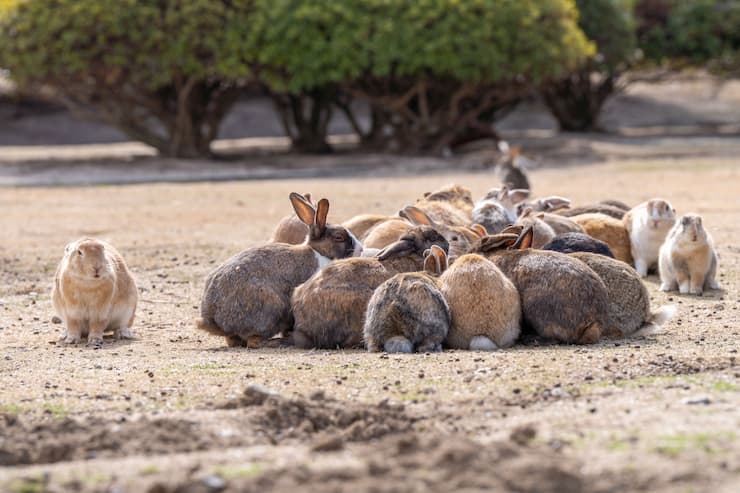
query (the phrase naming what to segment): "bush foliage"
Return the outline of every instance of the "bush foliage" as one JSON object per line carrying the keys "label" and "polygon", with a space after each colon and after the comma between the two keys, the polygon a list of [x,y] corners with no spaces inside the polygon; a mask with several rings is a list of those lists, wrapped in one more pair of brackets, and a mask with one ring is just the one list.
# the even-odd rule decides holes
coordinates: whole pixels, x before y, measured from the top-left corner
{"label": "bush foliage", "polygon": [[34,0],[21,3],[4,21],[0,54],[0,65],[10,69],[12,77],[22,86],[44,85],[53,88],[66,103],[81,111],[93,108],[105,118],[130,136],[154,146],[164,155],[186,157],[208,155],[210,141],[215,138],[220,122],[237,95],[241,81],[249,76],[243,47],[248,1],[181,0]]}
{"label": "bush foliage", "polygon": [[[533,85],[570,71],[594,50],[577,25],[577,11],[573,0],[169,0],[35,0],[22,2],[0,21],[3,41],[0,45],[0,63],[20,85],[52,87],[66,102],[81,111],[92,108],[134,138],[149,143],[168,156],[205,156],[223,117],[246,82],[256,77],[271,93],[297,149],[326,150],[326,129],[333,110],[344,110],[367,142],[417,151],[439,150],[471,127],[490,124],[491,115],[530,91]],[[372,107],[373,126],[361,129],[350,102],[360,98]]]}

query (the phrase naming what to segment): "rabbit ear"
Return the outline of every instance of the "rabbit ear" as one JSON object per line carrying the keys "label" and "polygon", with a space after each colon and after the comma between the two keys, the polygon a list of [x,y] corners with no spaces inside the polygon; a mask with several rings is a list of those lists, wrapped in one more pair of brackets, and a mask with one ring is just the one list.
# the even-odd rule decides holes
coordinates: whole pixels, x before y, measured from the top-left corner
{"label": "rabbit ear", "polygon": [[565,208],[569,208],[571,204],[570,200],[566,198],[555,196],[545,198],[543,201],[545,206],[545,210],[551,212],[561,209]]}
{"label": "rabbit ear", "polygon": [[499,201],[504,200],[508,195],[509,191],[508,186],[504,184],[497,192],[496,197]]}
{"label": "rabbit ear", "polygon": [[524,230],[514,244],[509,249],[517,249],[522,250],[530,248],[532,244],[533,240],[534,229],[530,226]]}
{"label": "rabbit ear", "polygon": [[486,236],[482,238],[476,246],[472,250],[482,253],[505,249],[516,243],[519,235],[507,233],[498,233],[500,234]]}
{"label": "rabbit ear", "polygon": [[422,225],[435,226],[434,222],[425,212],[418,208],[414,206],[407,206],[398,214],[407,219],[416,225]]}
{"label": "rabbit ear", "polygon": [[440,275],[447,269],[447,256],[443,249],[436,245],[432,245],[430,249],[426,250],[424,254],[424,271],[433,275]]}
{"label": "rabbit ear", "polygon": [[468,228],[477,234],[478,236],[483,237],[487,235],[488,233],[485,227],[482,225],[478,223],[474,223]]}
{"label": "rabbit ear", "polygon": [[315,220],[315,225],[319,230],[322,234],[326,227],[327,217],[329,209],[329,201],[323,197],[318,203],[316,215]]}
{"label": "rabbit ear", "polygon": [[530,193],[529,189],[513,189],[508,192],[508,197],[513,203],[517,203],[522,201],[529,197]]}
{"label": "rabbit ear", "polygon": [[311,197],[311,193],[309,192],[305,193],[304,192],[303,196],[308,203],[313,205],[312,199]]}
{"label": "rabbit ear", "polygon": [[523,226],[519,225],[510,225],[506,227],[498,234],[513,234],[517,236],[517,237],[520,236],[524,228]]}
{"label": "rabbit ear", "polygon": [[300,194],[292,192],[289,196],[292,205],[297,215],[302,222],[310,227],[314,225],[316,212],[312,205]]}
{"label": "rabbit ear", "polygon": [[377,260],[383,261],[389,259],[401,257],[411,254],[415,251],[415,246],[413,241],[409,239],[401,239],[387,246],[376,255]]}

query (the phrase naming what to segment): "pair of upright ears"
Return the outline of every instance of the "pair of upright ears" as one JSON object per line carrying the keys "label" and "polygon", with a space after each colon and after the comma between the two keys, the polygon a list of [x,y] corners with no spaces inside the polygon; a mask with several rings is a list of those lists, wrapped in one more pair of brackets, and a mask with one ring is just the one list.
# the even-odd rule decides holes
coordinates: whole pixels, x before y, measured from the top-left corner
{"label": "pair of upright ears", "polygon": [[311,200],[310,194],[303,195],[293,192],[289,196],[292,205],[299,219],[310,228],[317,228],[317,233],[323,233],[326,228],[326,224],[329,207],[329,201],[325,198],[321,198],[315,208]]}
{"label": "pair of upright ears", "polygon": [[445,251],[437,245],[432,245],[429,249],[424,252],[424,271],[430,274],[438,276],[442,274],[448,267],[448,260]]}
{"label": "pair of upright ears", "polygon": [[520,226],[509,226],[500,233],[495,235],[491,235],[481,238],[480,243],[476,250],[482,253],[500,250],[522,250],[531,248],[533,241],[533,235],[534,231],[532,227],[523,228]]}

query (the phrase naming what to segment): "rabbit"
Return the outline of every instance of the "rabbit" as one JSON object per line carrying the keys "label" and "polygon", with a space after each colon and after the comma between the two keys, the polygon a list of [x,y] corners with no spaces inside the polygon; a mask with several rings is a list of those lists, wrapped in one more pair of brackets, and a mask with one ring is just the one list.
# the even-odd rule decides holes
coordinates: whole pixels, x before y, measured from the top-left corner
{"label": "rabbit", "polygon": [[547,212],[539,212],[541,220],[551,227],[554,233],[557,235],[565,233],[580,233],[585,234],[584,228],[570,218]]}
{"label": "rabbit", "polygon": [[541,250],[546,250],[555,251],[563,253],[588,252],[603,255],[610,258],[615,258],[608,245],[604,242],[596,239],[584,233],[565,233],[558,235],[552,240],[543,246]]}
{"label": "rabbit", "polygon": [[402,235],[416,226],[425,225],[430,226],[443,235],[449,244],[449,256],[451,261],[465,253],[473,242],[480,238],[481,232],[470,227],[450,226],[435,221],[423,211],[415,206],[409,206],[398,212],[402,219],[395,221],[389,221],[379,225],[368,234],[365,243],[365,247],[382,249],[392,243],[391,238],[395,234],[395,241]]}
{"label": "rabbit", "polygon": [[465,227],[471,223],[471,216],[450,203],[443,201],[432,201],[420,200],[413,206],[424,212],[434,223],[449,226]]}
{"label": "rabbit", "polygon": [[[299,245],[305,242],[307,236],[310,228],[305,224],[294,214],[286,216],[281,219],[273,232],[269,241],[271,243],[283,243],[295,245]],[[302,195],[306,201],[314,206],[312,202],[310,193],[306,193]]]}
{"label": "rabbit", "polygon": [[589,213],[576,216],[570,218],[581,226],[586,234],[607,244],[616,259],[632,265],[633,261],[629,235],[627,230],[621,221],[612,217],[598,213]]}
{"label": "rabbit", "polygon": [[519,337],[521,330],[521,310],[519,294],[515,286],[494,263],[479,255],[467,254],[462,256],[440,276],[441,291],[449,305],[452,320],[452,324],[445,342],[446,346],[454,349],[493,350],[512,346]]}
{"label": "rabbit", "polygon": [[117,338],[133,338],[132,328],[138,299],[137,287],[133,277],[120,253],[111,245],[103,241],[90,238],[83,238],[66,245],[64,255],[57,268],[52,289],[52,302],[56,313],[64,324],[66,331],[62,339],[63,343],[72,344],[79,343],[83,337],[87,337],[88,346],[102,347],[104,331],[113,331]]}
{"label": "rabbit", "polygon": [[423,254],[435,244],[447,252],[450,246],[443,236],[432,227],[423,225],[411,228],[394,243],[383,249],[377,257],[339,260],[318,272],[295,290],[292,297],[292,308],[295,321],[292,336],[293,343],[299,348],[321,348],[356,347],[362,345],[364,317],[368,302],[377,287],[396,274],[403,272],[414,272],[423,270],[424,259]]}
{"label": "rabbit", "polygon": [[464,213],[469,218],[471,214],[474,204],[471,191],[467,188],[456,184],[450,184],[439,189],[433,192],[424,193],[424,197],[421,201],[417,201],[417,207],[420,202],[434,202],[432,201],[446,202]]}
{"label": "rabbit", "polygon": [[290,199],[297,215],[309,228],[307,241],[299,246],[276,243],[249,249],[234,256],[215,269],[207,278],[201,304],[201,317],[196,322],[197,328],[216,335],[224,336],[229,346],[245,345],[253,347],[281,332],[288,332],[292,326],[292,317],[290,309],[290,298],[294,288],[304,282],[316,272],[330,264],[332,260],[361,255],[363,246],[351,233],[342,226],[326,224],[329,205],[328,199],[321,199],[315,208],[299,194],[291,192]]}
{"label": "rabbit", "polygon": [[472,222],[483,225],[490,234],[495,234],[499,232],[509,225],[514,223],[517,218],[517,204],[527,198],[529,194],[529,190],[523,189],[518,189],[510,190],[506,185],[499,189],[492,189],[480,200],[475,205],[472,212]]}
{"label": "rabbit", "polygon": [[532,250],[533,227],[526,227],[519,236],[508,233],[488,236],[480,239],[471,249],[471,253],[479,253],[493,262],[512,282],[519,292],[523,318],[523,328],[536,332],[539,336],[566,343],[589,344],[599,341],[606,318],[608,302],[606,286],[596,273],[581,261],[559,252]]}
{"label": "rabbit", "polygon": [[526,174],[525,169],[533,164],[521,155],[518,147],[513,147],[505,154],[504,159],[500,160],[497,164],[494,171],[501,182],[506,186],[513,189],[530,189],[530,183]]}
{"label": "rabbit", "polygon": [[631,248],[631,253],[636,271],[643,277],[647,275],[649,270],[657,265],[659,257],[659,251],[668,233],[676,222],[675,210],[668,201],[661,199],[652,199],[635,207],[626,213],[623,219],[623,223],[629,235]]}
{"label": "rabbit", "polygon": [[517,214],[521,214],[528,207],[537,212],[547,212],[552,213],[560,210],[569,208],[571,204],[570,199],[558,196],[550,196],[527,202],[522,202],[517,205]]}
{"label": "rabbit", "polygon": [[557,211],[557,214],[567,217],[571,217],[587,214],[602,214],[620,220],[624,217],[626,211],[620,208],[608,204],[600,203],[594,204],[562,209]]}
{"label": "rabbit", "polygon": [[533,241],[532,248],[539,249],[550,241],[555,238],[556,234],[553,228],[544,221],[544,212],[535,213],[530,209],[526,209],[513,225],[517,226],[521,226],[524,228],[531,226],[533,230]]}
{"label": "rabbit", "polygon": [[450,329],[450,312],[448,304],[439,289],[439,282],[434,276],[439,276],[447,266],[447,259],[443,249],[433,244],[425,253],[424,268],[425,272],[399,273],[382,283],[374,292],[368,303],[363,328],[363,337],[368,351],[385,351],[391,353],[433,352],[442,350],[442,343]]}
{"label": "rabbit", "polygon": [[602,337],[609,338],[620,338],[657,333],[665,323],[672,319],[676,312],[676,307],[672,305],[666,305],[651,313],[649,294],[640,277],[632,267],[620,261],[599,254],[584,252],[577,252],[570,255],[588,265],[599,276],[606,286],[608,294],[608,305],[605,323],[602,329]]}
{"label": "rabbit", "polygon": [[606,205],[612,207],[623,210],[625,212],[630,211],[631,207],[625,203],[621,201],[612,199],[608,199],[606,200],[602,200],[596,203],[599,204]]}
{"label": "rabbit", "polygon": [[353,217],[343,222],[342,226],[349,230],[354,236],[364,243],[365,238],[368,232],[379,224],[396,219],[401,219],[397,216],[390,216],[375,214],[362,214]]}
{"label": "rabbit", "polygon": [[721,289],[715,278],[718,264],[717,256],[711,235],[704,229],[701,216],[694,214],[686,214],[674,225],[660,249],[659,256],[659,271],[661,282],[660,291],[672,291],[678,289],[681,294],[689,293],[701,296],[705,289]]}

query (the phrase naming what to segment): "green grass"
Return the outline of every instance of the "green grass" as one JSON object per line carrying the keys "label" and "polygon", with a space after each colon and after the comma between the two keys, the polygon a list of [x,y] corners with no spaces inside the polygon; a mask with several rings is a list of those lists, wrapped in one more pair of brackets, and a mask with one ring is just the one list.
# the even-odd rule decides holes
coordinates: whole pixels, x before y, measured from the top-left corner
{"label": "green grass", "polygon": [[731,441],[737,437],[734,432],[722,432],[720,433],[689,433],[683,434],[665,435],[658,438],[659,444],[655,447],[655,451],[668,456],[675,457],[689,450],[698,450],[710,454],[714,454],[720,452],[720,442]]}
{"label": "green grass", "polygon": [[45,402],[41,405],[44,412],[50,414],[55,418],[64,418],[71,412],[61,404]]}
{"label": "green grass", "polygon": [[719,392],[735,392],[740,390],[740,386],[737,385],[730,382],[724,381],[717,381],[712,385],[711,390]]}
{"label": "green grass", "polygon": [[27,413],[29,410],[29,408],[15,403],[8,403],[6,404],[0,404],[0,413],[10,414],[15,415]]}
{"label": "green grass", "polygon": [[235,466],[237,465],[224,465],[215,467],[212,471],[213,474],[219,476],[225,480],[229,480],[243,478],[249,478],[258,476],[262,471],[262,466],[259,464],[253,463],[251,464]]}

